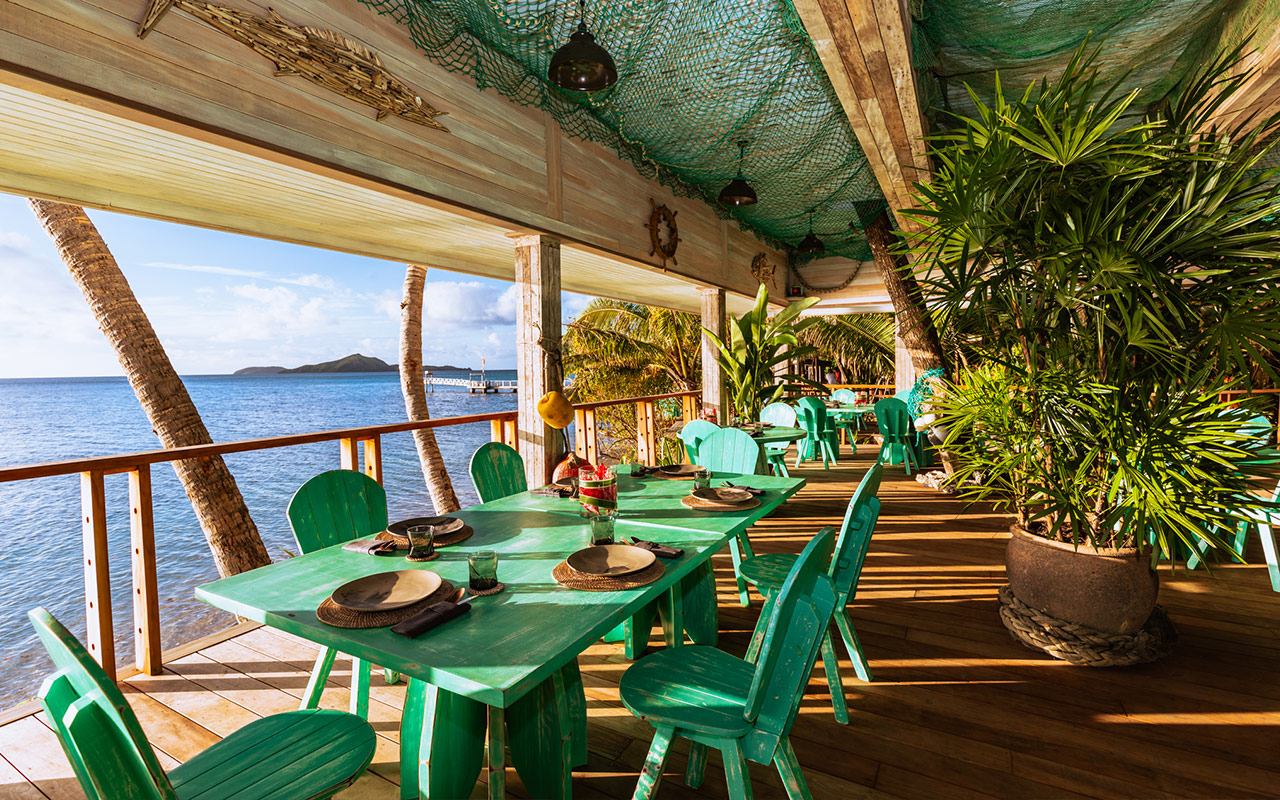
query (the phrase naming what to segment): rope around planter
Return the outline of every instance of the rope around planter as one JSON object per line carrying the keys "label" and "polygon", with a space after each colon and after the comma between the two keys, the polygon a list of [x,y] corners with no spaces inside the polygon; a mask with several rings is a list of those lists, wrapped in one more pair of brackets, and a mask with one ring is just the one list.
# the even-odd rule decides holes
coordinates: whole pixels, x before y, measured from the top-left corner
{"label": "rope around planter", "polygon": [[1140,630],[1132,634],[1110,634],[1055,618],[1026,605],[1015,597],[1009,586],[1005,585],[999,589],[1000,615],[1003,623],[1014,638],[1030,648],[1043,650],[1056,658],[1078,665],[1096,667],[1123,666],[1151,662],[1169,654],[1178,637],[1176,629],[1163,608],[1158,605]]}

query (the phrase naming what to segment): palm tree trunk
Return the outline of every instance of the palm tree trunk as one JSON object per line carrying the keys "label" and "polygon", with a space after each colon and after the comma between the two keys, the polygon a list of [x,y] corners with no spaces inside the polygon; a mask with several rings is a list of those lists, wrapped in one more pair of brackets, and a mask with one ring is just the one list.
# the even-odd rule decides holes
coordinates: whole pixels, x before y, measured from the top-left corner
{"label": "palm tree trunk", "polygon": [[[421,333],[422,329],[421,308],[427,268],[411,264],[406,266],[406,277],[402,304],[401,339],[399,366],[402,390],[409,420],[414,421],[430,419],[423,378]],[[425,480],[437,515],[444,515],[458,510],[460,506],[432,429],[421,429],[413,432],[414,438]]]}
{"label": "palm tree trunk", "polygon": [[[115,352],[127,378],[162,445],[171,448],[213,443],[202,419],[126,279],[95,226],[81,208],[33,198],[27,202],[54,243]],[[206,536],[219,573],[225,577],[269,564],[270,558],[231,473],[220,455],[172,462]]]}
{"label": "palm tree trunk", "polygon": [[947,368],[940,340],[931,316],[925,308],[921,291],[906,259],[892,251],[895,238],[887,213],[883,212],[866,227],[866,235],[873,257],[894,307],[900,334],[918,374],[934,368]]}

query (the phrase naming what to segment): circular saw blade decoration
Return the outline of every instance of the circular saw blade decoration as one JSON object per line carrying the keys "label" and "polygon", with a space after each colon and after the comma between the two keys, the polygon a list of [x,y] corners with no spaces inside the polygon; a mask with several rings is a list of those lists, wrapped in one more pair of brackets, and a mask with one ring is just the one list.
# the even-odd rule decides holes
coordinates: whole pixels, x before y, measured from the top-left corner
{"label": "circular saw blade decoration", "polygon": [[659,205],[651,198],[652,210],[646,227],[650,232],[651,251],[650,255],[657,256],[661,259],[661,269],[666,272],[668,259],[673,266],[678,265],[675,256],[680,241],[676,219],[677,212],[671,210],[665,204]]}

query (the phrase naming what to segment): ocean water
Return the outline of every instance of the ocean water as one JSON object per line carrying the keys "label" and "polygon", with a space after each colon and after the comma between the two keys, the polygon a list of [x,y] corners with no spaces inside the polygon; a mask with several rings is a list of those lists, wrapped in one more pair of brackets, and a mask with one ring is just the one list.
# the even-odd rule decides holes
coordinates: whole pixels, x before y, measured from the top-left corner
{"label": "ocean water", "polygon": [[[78,476],[72,475],[0,484],[0,711],[33,696],[49,669],[47,660],[26,619],[27,609],[43,605],[78,636],[85,635],[85,614]],[[188,376],[183,379],[215,442],[396,422],[407,419],[396,373],[372,374],[245,376]],[[157,449],[158,441],[124,378],[0,380],[0,465],[6,466]],[[152,472],[163,647],[170,648],[230,625],[233,617],[194,600],[193,587],[218,577],[209,550],[191,507],[170,465],[156,464]],[[331,442],[226,456],[227,461],[273,560],[297,550],[284,512],[291,496],[308,477],[339,466],[338,443]],[[106,476],[117,661],[132,664],[133,654],[127,476]],[[391,519],[431,513],[431,505],[410,432],[382,437],[384,480]],[[472,452],[491,437],[489,422],[436,429],[437,440],[463,506],[478,502],[466,469]],[[472,395],[462,388],[438,387],[428,398],[432,418],[515,409],[515,394]],[[514,371],[489,371],[491,379],[515,379]],[[438,377],[466,377],[466,373],[439,373]]]}

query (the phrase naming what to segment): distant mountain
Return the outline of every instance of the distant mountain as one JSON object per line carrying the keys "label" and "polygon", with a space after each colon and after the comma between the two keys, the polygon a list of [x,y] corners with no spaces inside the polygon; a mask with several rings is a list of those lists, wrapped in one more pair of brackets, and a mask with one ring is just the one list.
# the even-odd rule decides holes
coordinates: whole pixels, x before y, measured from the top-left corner
{"label": "distant mountain", "polygon": [[[392,372],[398,371],[398,365],[390,364],[376,357],[368,357],[357,353],[333,361],[304,365],[293,369],[276,366],[262,366],[248,367],[235,371],[233,375],[307,374],[350,373]],[[467,367],[457,367],[450,365],[424,365],[424,370],[437,371],[447,370],[468,371]]]}

